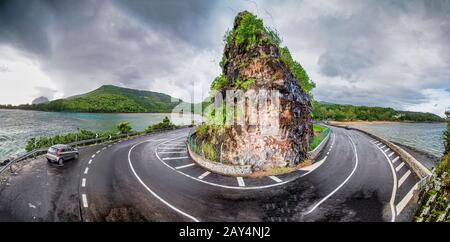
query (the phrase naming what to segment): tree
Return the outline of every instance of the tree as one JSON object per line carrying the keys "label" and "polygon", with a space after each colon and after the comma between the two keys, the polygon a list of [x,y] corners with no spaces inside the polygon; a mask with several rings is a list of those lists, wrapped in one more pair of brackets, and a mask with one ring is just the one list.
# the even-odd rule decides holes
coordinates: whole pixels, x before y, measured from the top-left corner
{"label": "tree", "polygon": [[122,122],[120,123],[116,126],[120,133],[123,134],[127,134],[131,132],[132,130],[132,128],[129,122]]}

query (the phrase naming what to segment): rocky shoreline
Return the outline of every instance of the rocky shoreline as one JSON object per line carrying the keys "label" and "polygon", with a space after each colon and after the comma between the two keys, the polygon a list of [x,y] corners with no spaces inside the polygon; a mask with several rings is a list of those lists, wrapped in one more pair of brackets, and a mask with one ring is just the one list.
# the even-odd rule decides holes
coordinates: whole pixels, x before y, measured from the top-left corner
{"label": "rocky shoreline", "polygon": [[421,150],[396,142],[391,142],[399,146],[419,161],[427,168],[431,170],[439,165],[441,158]]}

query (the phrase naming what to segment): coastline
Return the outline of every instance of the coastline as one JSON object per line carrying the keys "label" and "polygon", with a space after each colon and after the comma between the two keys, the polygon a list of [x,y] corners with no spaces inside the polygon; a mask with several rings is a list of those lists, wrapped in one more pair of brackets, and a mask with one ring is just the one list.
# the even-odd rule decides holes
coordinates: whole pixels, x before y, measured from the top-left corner
{"label": "coastline", "polygon": [[430,123],[434,124],[434,123],[438,124],[443,123],[447,123],[445,122],[435,122],[427,121],[423,122],[413,121],[366,121],[361,120],[357,121],[325,121],[328,123],[334,125],[362,125],[381,124],[388,124],[415,123]]}

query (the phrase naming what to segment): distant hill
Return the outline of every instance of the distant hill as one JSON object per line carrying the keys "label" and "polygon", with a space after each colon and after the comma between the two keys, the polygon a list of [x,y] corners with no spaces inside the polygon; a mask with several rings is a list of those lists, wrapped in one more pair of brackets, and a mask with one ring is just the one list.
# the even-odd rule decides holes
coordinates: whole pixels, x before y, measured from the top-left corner
{"label": "distant hill", "polygon": [[33,104],[39,104],[48,103],[49,101],[49,99],[43,96],[39,97],[33,100],[32,103]]}
{"label": "distant hill", "polygon": [[395,110],[392,108],[375,107],[335,104],[320,102],[314,102],[313,107],[313,115],[314,119],[319,120],[353,121],[359,120],[368,121],[401,121],[424,122],[444,122],[445,119],[435,114],[419,112],[401,111]]}
{"label": "distant hill", "polygon": [[20,105],[14,108],[33,110],[48,111],[81,112],[114,113],[133,113],[140,112],[163,113],[170,113],[178,105],[177,112],[188,108],[190,104],[186,103],[179,99],[161,93],[124,88],[111,85],[105,85],[95,90],[85,94],[73,96],[69,98],[55,100],[44,104],[26,105]]}

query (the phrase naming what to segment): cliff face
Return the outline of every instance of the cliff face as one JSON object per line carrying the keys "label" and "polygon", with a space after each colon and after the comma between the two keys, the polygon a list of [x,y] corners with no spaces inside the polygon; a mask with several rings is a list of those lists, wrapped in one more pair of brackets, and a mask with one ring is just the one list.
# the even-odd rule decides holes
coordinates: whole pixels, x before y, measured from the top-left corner
{"label": "cliff face", "polygon": [[[285,61],[286,57],[279,47],[280,41],[276,33],[264,27],[262,21],[255,16],[248,12],[242,12],[236,17],[233,28],[227,35],[223,58],[221,64],[223,71],[222,76],[216,79],[212,86],[214,90],[223,95],[229,108],[232,101],[233,110],[228,110],[228,121],[231,111],[232,122],[221,126],[221,131],[214,134],[218,137],[208,139],[213,141],[220,150],[220,161],[243,165],[250,164],[255,171],[277,167],[294,166],[306,160],[309,143],[309,137],[313,134],[311,115],[312,109],[310,95],[299,85],[300,81],[295,78],[291,67]],[[216,99],[216,108],[221,107],[221,103]],[[230,91],[235,92],[234,96],[230,98]]]}

